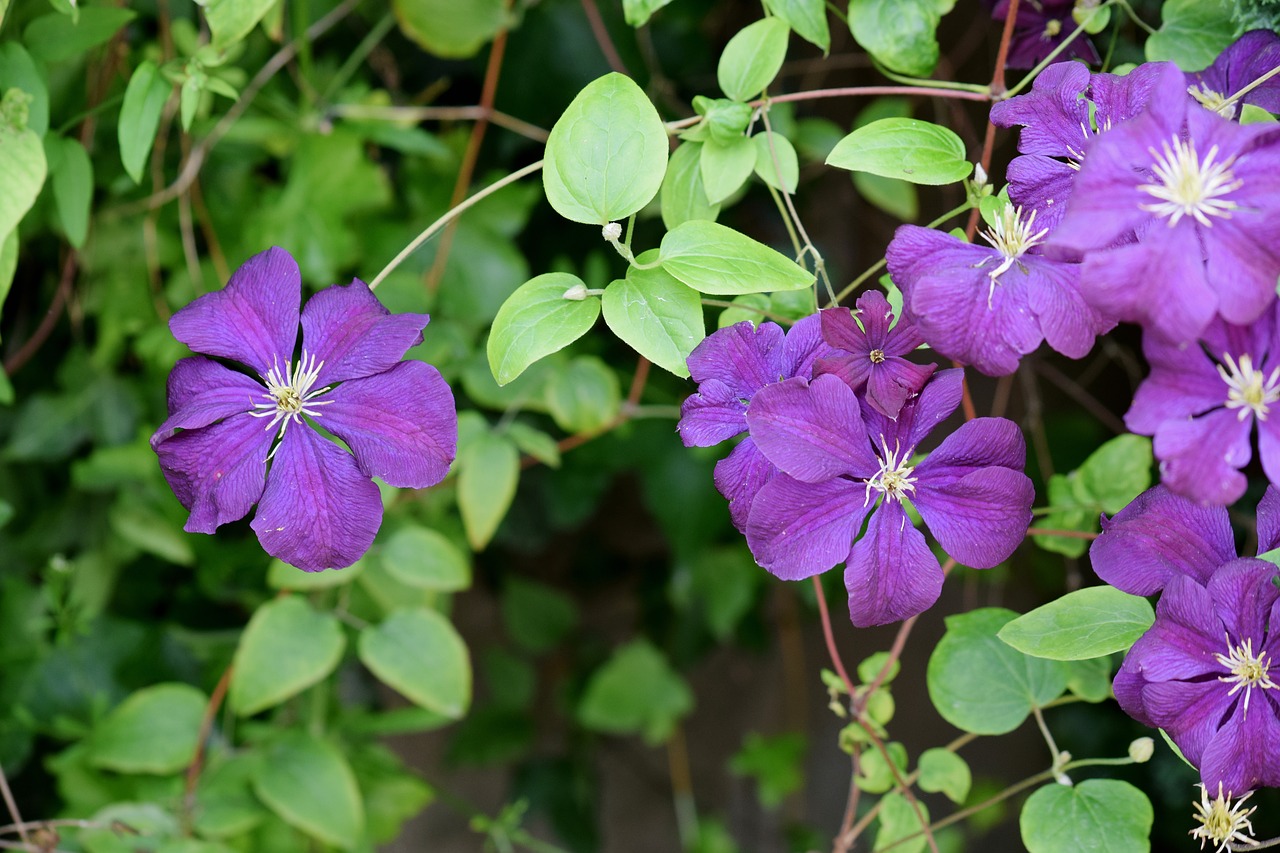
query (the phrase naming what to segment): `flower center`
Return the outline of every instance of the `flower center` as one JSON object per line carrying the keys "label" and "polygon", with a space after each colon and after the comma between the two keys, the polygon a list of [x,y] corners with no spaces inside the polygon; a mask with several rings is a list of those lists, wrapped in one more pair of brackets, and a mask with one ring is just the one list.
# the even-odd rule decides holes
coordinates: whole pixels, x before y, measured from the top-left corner
{"label": "flower center", "polygon": [[1202,825],[1190,831],[1191,837],[1200,839],[1202,850],[1205,840],[1219,846],[1214,853],[1225,853],[1233,842],[1255,846],[1258,842],[1251,837],[1254,831],[1248,818],[1258,807],[1244,808],[1243,803],[1253,792],[1246,793],[1233,807],[1228,796],[1224,797],[1220,781],[1217,798],[1210,800],[1205,787],[1201,784],[1201,801],[1193,804],[1196,812],[1192,817]]}
{"label": "flower center", "polygon": [[1261,651],[1255,656],[1252,649],[1252,639],[1246,639],[1241,645],[1231,646],[1229,635],[1227,639],[1228,654],[1215,653],[1215,659],[1232,673],[1228,676],[1219,676],[1218,681],[1233,684],[1228,697],[1243,689],[1245,692],[1243,716],[1247,717],[1247,711],[1252,690],[1256,687],[1260,689],[1272,689],[1280,686],[1271,680],[1268,673],[1269,663],[1266,659],[1266,651]]}
{"label": "flower center", "polygon": [[1174,136],[1171,143],[1164,143],[1161,153],[1148,149],[1155,160],[1152,169],[1159,183],[1142,184],[1138,188],[1157,199],[1156,203],[1140,205],[1141,209],[1168,218],[1170,227],[1176,225],[1183,216],[1190,216],[1206,227],[1211,227],[1210,216],[1229,218],[1230,211],[1238,207],[1235,202],[1219,198],[1240,188],[1244,183],[1235,178],[1230,169],[1235,160],[1234,156],[1222,162],[1214,162],[1219,147],[1213,145],[1202,160],[1197,153],[1194,141],[1184,141]]}
{"label": "flower center", "polygon": [[1044,41],[1049,41],[1059,36],[1062,30],[1062,21],[1057,19],[1049,19],[1046,23],[1040,39]]}
{"label": "flower center", "polygon": [[902,450],[897,441],[893,452],[888,449],[886,441],[882,435],[882,465],[876,475],[866,481],[865,505],[870,502],[873,490],[883,493],[887,500],[902,500],[907,494],[915,491],[913,474],[914,466],[907,465],[907,451]]}
{"label": "flower center", "polygon": [[1033,209],[1024,221],[1022,215],[1022,208],[1006,204],[994,221],[990,229],[980,233],[1003,257],[1003,261],[989,273],[990,285],[988,297],[988,308],[990,309],[995,286],[1000,276],[1009,269],[1029,250],[1040,243],[1049,229],[1033,230],[1036,213]]}
{"label": "flower center", "polygon": [[1241,355],[1237,363],[1229,354],[1224,353],[1222,359],[1224,363],[1217,366],[1219,374],[1228,387],[1228,396],[1225,404],[1228,409],[1239,409],[1238,417],[1242,422],[1251,412],[1260,420],[1265,420],[1269,411],[1269,405],[1280,400],[1280,366],[1267,377],[1253,366],[1251,356],[1247,354]]}
{"label": "flower center", "polygon": [[1189,87],[1188,92],[1194,99],[1206,108],[1217,113],[1227,119],[1234,119],[1237,108],[1234,102],[1228,103],[1228,96],[1212,90],[1203,85]]}
{"label": "flower center", "polygon": [[266,384],[265,396],[269,401],[253,405],[258,411],[248,413],[255,417],[270,417],[267,431],[279,424],[282,437],[290,421],[301,421],[302,414],[320,418],[320,413],[311,407],[326,405],[334,400],[321,400],[315,399],[330,390],[332,385],[312,390],[324,363],[316,361],[315,355],[308,355],[304,350],[297,364],[292,366],[287,361],[282,371],[278,363],[274,364],[263,378]]}
{"label": "flower center", "polygon": [[886,355],[884,351],[880,349],[874,349],[870,351],[869,356],[870,361],[874,364],[878,364],[883,363],[886,359]]}

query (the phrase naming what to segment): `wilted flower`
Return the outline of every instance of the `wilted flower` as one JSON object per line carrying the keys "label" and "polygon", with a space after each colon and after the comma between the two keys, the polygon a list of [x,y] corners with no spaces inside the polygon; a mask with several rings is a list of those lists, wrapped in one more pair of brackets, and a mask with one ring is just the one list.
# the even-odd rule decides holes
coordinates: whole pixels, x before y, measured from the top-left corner
{"label": "wilted flower", "polygon": [[1037,248],[1044,237],[1033,212],[1024,216],[1018,209],[1006,205],[990,230],[983,235],[991,247],[971,244],[949,234],[912,225],[900,225],[886,252],[890,274],[903,292],[905,311],[927,343],[941,354],[971,366],[988,375],[1004,375],[1015,371],[1022,356],[1034,351],[1044,340],[1055,350],[1076,359],[1090,351],[1096,337],[1115,325],[1085,301],[1079,289],[1080,265],[1047,258]]}
{"label": "wilted flower", "polygon": [[917,349],[924,341],[912,322],[903,316],[895,325],[893,312],[884,294],[872,289],[857,299],[855,312],[841,306],[821,311],[823,337],[827,343],[842,354],[818,360],[814,373],[838,375],[856,391],[861,392],[870,406],[887,417],[895,419],[905,401],[919,392],[936,368],[934,364],[918,365],[902,357]]}
{"label": "wilted flower", "polygon": [[[786,334],[779,325],[767,321],[755,328],[748,320],[717,330],[698,345],[686,360],[692,379],[698,383],[698,391],[684,400],[677,428],[685,446],[711,446],[747,431],[746,411],[755,394],[765,386],[798,376],[810,378],[817,358],[836,354],[822,339],[820,317],[814,314],[797,322]],[[776,470],[759,452],[749,435],[715,466],[715,486],[728,499],[731,516],[739,530],[744,530],[753,496]]]}
{"label": "wilted flower", "polygon": [[[169,324],[174,336],[196,352],[246,365],[248,374],[201,356],[179,360],[168,380],[169,417],[150,439],[167,480],[190,514],[185,530],[210,534],[221,525],[241,518],[258,504],[252,525],[266,552],[307,571],[348,566],[368,550],[381,523],[382,505],[374,476],[395,487],[424,488],[445,477],[456,450],[457,421],[452,392],[434,367],[419,361],[400,361],[407,350],[421,342],[426,314],[390,314],[363,282],[329,287],[312,297],[300,314],[301,283],[298,265],[286,251],[274,247],[251,258],[237,270],[223,290],[200,297],[173,316]],[[346,443],[350,453],[312,427],[317,423]]]}
{"label": "wilted flower", "polygon": [[[960,405],[962,371],[948,370],[937,373],[917,396],[905,403],[895,421],[860,403],[851,388],[835,376],[821,375],[809,382],[799,377],[763,388],[746,411],[751,434],[763,456],[781,471],[759,490],[752,505],[746,535],[756,561],[782,579],[808,578],[843,562],[852,622],[859,626],[887,623],[921,613],[938,598],[944,576],[938,562],[904,511],[908,499],[946,552],[968,566],[987,569],[1008,557],[1024,537],[1031,518],[1032,484],[1022,471],[1026,449],[1017,426],[1005,419],[979,418],[963,425],[920,462],[912,458],[923,438]],[[866,533],[858,535],[870,513]]]}

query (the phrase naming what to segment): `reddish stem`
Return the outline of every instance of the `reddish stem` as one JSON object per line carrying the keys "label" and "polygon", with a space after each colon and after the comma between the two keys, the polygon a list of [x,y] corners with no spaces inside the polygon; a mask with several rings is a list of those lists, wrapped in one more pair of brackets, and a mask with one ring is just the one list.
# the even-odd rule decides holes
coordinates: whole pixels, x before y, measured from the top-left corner
{"label": "reddish stem", "polygon": [[[1007,89],[1005,82],[1005,65],[1018,12],[1019,0],[1010,0],[1009,6],[997,54],[995,68],[990,85],[989,100],[995,100],[1002,96]],[[984,173],[989,173],[994,146],[995,134],[995,127],[988,119],[980,162]],[[969,222],[966,227],[967,239],[972,242],[976,233],[980,214],[979,209],[975,206],[970,214]]]}
{"label": "reddish stem", "polygon": [[835,642],[824,591],[819,576],[814,575],[812,579],[814,584],[816,596],[824,637],[829,655],[833,665],[851,697],[855,695],[854,686],[848,675],[838,651]]}
{"label": "reddish stem", "polygon": [[583,9],[595,39],[612,70],[624,75],[630,75],[614,45],[594,0],[581,0]]}
{"label": "reddish stem", "polygon": [[233,671],[233,665],[228,665],[214,689],[205,710],[200,726],[196,752],[186,774],[184,800],[188,814],[194,807],[194,799],[197,782],[202,771],[206,752],[206,745],[217,713],[226,694]]}

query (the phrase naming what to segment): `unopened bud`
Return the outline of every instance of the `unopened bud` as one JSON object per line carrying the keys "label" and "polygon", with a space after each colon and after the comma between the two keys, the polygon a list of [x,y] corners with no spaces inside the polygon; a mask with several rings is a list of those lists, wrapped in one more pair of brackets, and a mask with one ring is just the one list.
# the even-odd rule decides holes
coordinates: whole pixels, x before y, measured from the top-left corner
{"label": "unopened bud", "polygon": [[973,178],[974,182],[980,185],[986,184],[988,180],[988,176],[981,163],[975,163],[974,177]]}
{"label": "unopened bud", "polygon": [[577,301],[582,301],[589,295],[587,287],[582,283],[578,283],[569,288],[563,293],[562,298],[566,300]]}
{"label": "unopened bud", "polygon": [[620,223],[614,222],[610,222],[603,226],[602,231],[602,235],[605,241],[610,242],[615,242],[620,239],[622,232],[622,227]]}
{"label": "unopened bud", "polygon": [[1137,763],[1144,763],[1148,761],[1152,758],[1154,751],[1154,742],[1152,738],[1148,737],[1142,737],[1132,741],[1128,748],[1128,754],[1131,760]]}

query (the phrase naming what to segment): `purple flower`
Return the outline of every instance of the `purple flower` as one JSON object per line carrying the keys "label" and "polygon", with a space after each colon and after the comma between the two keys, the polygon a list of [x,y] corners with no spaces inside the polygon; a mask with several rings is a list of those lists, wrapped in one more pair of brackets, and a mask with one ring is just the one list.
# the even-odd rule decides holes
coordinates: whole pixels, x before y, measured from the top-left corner
{"label": "purple flower", "polygon": [[1076,62],[1060,62],[1049,66],[1035,79],[1031,92],[994,104],[989,115],[993,124],[1000,127],[1021,126],[1018,148],[1022,155],[1013,159],[1007,170],[1010,198],[1025,209],[1037,211],[1037,225],[1051,233],[1060,222],[1087,147],[1094,137],[1141,112],[1148,102],[1151,87],[1167,63],[1145,63],[1127,75],[1091,74],[1085,66]]}
{"label": "purple flower", "polygon": [[[798,376],[808,379],[818,358],[836,354],[822,339],[820,317],[815,314],[796,322],[786,334],[779,325],[765,321],[755,328],[748,320],[718,330],[703,340],[686,359],[693,380],[698,383],[698,392],[685,399],[677,429],[686,446],[711,446],[747,431],[746,411],[755,394],[765,386]],[[717,488],[729,501],[731,517],[738,529],[744,531],[753,496],[776,470],[759,452],[749,435],[716,465],[714,477]]]}
{"label": "purple flower", "polygon": [[1092,346],[1095,338],[1115,325],[1086,303],[1079,290],[1079,265],[1057,261],[1032,252],[1045,233],[1036,229],[1034,213],[1024,219],[1020,211],[1007,205],[991,230],[983,234],[993,247],[970,244],[950,235],[912,225],[900,225],[886,252],[891,277],[903,291],[906,314],[914,321],[924,339],[939,353],[991,375],[1013,373],[1022,357],[1046,341],[1055,350],[1075,359],[1084,356]]}
{"label": "purple flower", "polygon": [[1169,65],[1152,88],[1150,107],[1138,117],[1099,136],[1088,152],[1062,223],[1052,236],[1050,250],[1085,259],[1079,280],[1085,297],[1103,313],[1151,326],[1172,340],[1184,342],[1197,338],[1216,314],[1239,326],[1254,322],[1276,299],[1276,279],[1280,268],[1280,128],[1273,125],[1241,126],[1195,104],[1187,95],[1183,73]]}
{"label": "purple flower", "polygon": [[1154,436],[1155,456],[1161,460],[1162,481],[1173,492],[1205,503],[1232,504],[1242,496],[1248,483],[1239,469],[1251,460],[1250,436],[1256,425],[1261,463],[1270,481],[1280,482],[1280,372],[1280,342],[1277,338],[1277,307],[1268,311],[1250,326],[1236,326],[1215,319],[1196,343],[1179,345],[1153,331],[1144,334],[1144,352],[1153,371],[1139,388],[1125,421],[1132,432]]}
{"label": "purple flower", "polygon": [[[1280,65],[1280,36],[1269,30],[1253,30],[1243,35],[1220,54],[1208,68],[1187,75],[1190,94],[1206,107],[1218,112],[1227,118],[1235,118],[1240,114],[1239,104],[1223,105],[1226,100]],[[1280,77],[1273,77],[1248,92],[1241,98],[1241,102],[1255,105],[1271,112],[1280,112]]]}
{"label": "purple flower", "polygon": [[[782,579],[808,578],[844,561],[851,619],[858,626],[888,623],[923,612],[938,598],[944,577],[938,562],[902,507],[908,498],[945,551],[966,565],[986,569],[1007,558],[1022,540],[1031,518],[1032,484],[1022,472],[1026,451],[1020,431],[1008,420],[987,418],[970,421],[945,439],[922,463],[911,458],[926,435],[959,406],[963,379],[960,369],[938,372],[922,391],[901,408],[896,422],[861,404],[848,385],[835,376],[821,375],[809,382],[799,377],[763,388],[746,412],[751,434],[761,453],[781,471],[757,492],[747,523],[747,540],[758,563]],[[858,536],[869,513],[866,532]]]}
{"label": "purple flower", "polygon": [[[168,380],[169,417],[150,439],[167,481],[190,514],[185,530],[212,534],[218,526],[241,518],[258,504],[252,525],[266,552],[309,572],[350,565],[369,548],[381,523],[382,506],[374,475],[395,487],[424,488],[444,478],[456,451],[457,421],[452,393],[436,369],[420,361],[399,361],[408,349],[421,342],[426,314],[390,314],[362,281],[327,288],[310,299],[300,317],[301,280],[297,264],[286,251],[274,247],[251,258],[237,270],[223,290],[200,297],[173,316],[169,324],[176,338],[198,353],[239,362],[253,373],[239,372],[200,355],[178,361]],[[347,444],[350,454],[311,427],[312,420]]]}
{"label": "purple flower", "polygon": [[[1019,5],[1005,67],[1017,69],[1031,69],[1048,57],[1077,27],[1071,15],[1076,0],[1023,0]],[[1082,36],[1072,42],[1061,55],[1065,59],[1079,58],[1094,65],[1100,61],[1097,51],[1086,37]],[[993,20],[1004,21],[1007,17],[1011,0],[998,0],[992,13]]]}
{"label": "purple flower", "polygon": [[1280,690],[1268,671],[1280,648],[1280,592],[1275,583],[1278,567],[1266,561],[1244,557],[1220,565],[1204,585],[1185,575],[1172,576],[1159,602],[1154,624],[1131,648],[1113,683],[1119,705],[1131,716],[1149,726],[1162,728],[1200,772],[1204,787],[1237,796],[1258,787],[1280,785]]}
{"label": "purple flower", "polygon": [[857,299],[855,311],[840,307],[821,311],[822,335],[829,346],[848,354],[818,360],[814,373],[838,375],[855,391],[863,391],[868,404],[886,417],[895,418],[905,401],[919,392],[938,365],[916,365],[902,357],[916,350],[924,341],[913,323],[904,316],[894,326],[892,310],[884,294],[877,290],[870,290]]}

